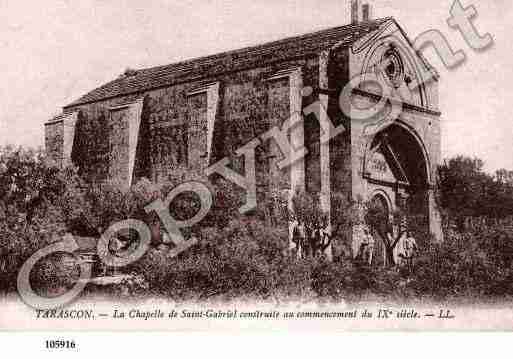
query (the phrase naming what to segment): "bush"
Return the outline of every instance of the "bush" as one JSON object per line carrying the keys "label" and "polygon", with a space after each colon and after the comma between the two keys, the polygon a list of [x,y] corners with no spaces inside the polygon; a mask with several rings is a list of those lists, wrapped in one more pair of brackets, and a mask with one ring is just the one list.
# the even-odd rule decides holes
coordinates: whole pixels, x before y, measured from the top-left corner
{"label": "bush", "polygon": [[178,300],[203,300],[208,298],[225,299],[238,299],[242,298],[270,300],[314,298],[315,294],[312,288],[313,269],[319,262],[313,259],[301,260],[288,252],[288,232],[270,228],[258,219],[246,219],[240,218],[231,221],[228,227],[222,230],[213,228],[204,230],[197,245],[173,259],[167,258],[165,252],[152,251],[136,266],[136,270],[144,275],[154,293]]}
{"label": "bush", "polygon": [[36,293],[44,297],[52,297],[62,295],[73,287],[80,276],[80,268],[75,258],[70,253],[54,253],[39,261],[32,270],[30,276],[30,282]]}
{"label": "bush", "polygon": [[[0,283],[0,292],[12,292],[16,290],[16,284],[18,272],[27,259],[29,259],[34,253],[50,244],[61,240],[61,237],[64,233],[64,225],[58,219],[58,211],[52,208],[42,213],[36,215],[30,223],[27,223],[26,217],[11,209],[7,211],[7,216],[0,221],[0,265],[2,276]],[[42,283],[44,281],[38,281],[36,286]],[[44,266],[39,268],[43,270]]]}
{"label": "bush", "polygon": [[373,267],[357,262],[345,261],[347,262],[322,263],[316,267],[313,273],[314,280],[311,287],[320,298],[328,298],[337,301],[343,300],[350,302],[373,299],[391,299],[406,296],[399,289],[401,278],[397,271]]}
{"label": "bush", "polygon": [[[288,229],[285,224],[291,215],[312,234],[324,226],[325,216],[319,208],[317,196],[300,194],[294,198],[294,213],[279,212],[273,220],[269,220],[267,209],[258,208],[251,217],[240,216],[237,211],[241,200],[230,184],[219,179],[210,188],[214,197],[214,207],[201,223],[184,231],[186,238],[196,237],[199,243],[173,259],[168,256],[171,245],[164,245],[161,240],[154,241],[152,248],[142,260],[123,271],[134,274],[133,278],[115,288],[108,288],[107,293],[126,296],[157,295],[180,301],[209,299],[312,300],[320,299],[354,301],[373,299],[400,300],[415,298],[445,300],[472,298],[477,301],[487,298],[504,298],[513,295],[513,222],[504,221],[494,226],[483,224],[459,232],[446,228],[445,243],[434,243],[428,232],[425,218],[408,218],[420,249],[413,270],[395,267],[386,269],[368,266],[352,260],[350,256],[334,256],[339,260],[330,262],[323,256],[321,243],[314,243],[317,249],[300,259],[294,251],[289,250]],[[0,271],[0,292],[16,291],[17,274],[24,262],[37,251],[60,240],[66,232],[97,237],[115,222],[130,218],[146,221],[155,236],[160,239],[160,222],[155,214],[146,214],[144,207],[157,198],[164,199],[172,188],[187,180],[203,180],[201,176],[178,171],[165,183],[157,185],[143,179],[127,192],[113,186],[87,183],[80,178],[76,169],[59,170],[46,164],[40,152],[2,147],[0,151]],[[72,286],[78,277],[78,269],[74,260],[66,261],[69,255],[55,254],[41,261],[34,269],[30,279],[38,293],[51,296]],[[350,227],[357,219],[346,215],[355,204],[341,196],[333,197],[336,209],[330,242],[338,247],[348,246]],[[169,209],[176,219],[191,218],[200,204],[192,193],[177,196]],[[269,207],[276,206],[276,199],[270,198]],[[88,288],[96,294],[99,288]]]}
{"label": "bush", "polygon": [[24,262],[37,251],[54,242],[60,240],[60,236],[64,233],[64,225],[60,211],[52,204],[62,192],[64,184],[57,168],[47,165],[41,151],[18,149],[10,147],[0,148],[0,271],[1,275],[0,286],[0,292],[12,292],[16,290],[17,275]]}
{"label": "bush", "polygon": [[173,259],[168,258],[165,251],[153,250],[130,269],[143,275],[148,282],[151,293],[178,301],[203,300],[211,298],[226,300],[241,298],[267,300],[313,300],[321,298],[336,300],[356,301],[371,296],[396,296],[400,277],[397,272],[380,270],[348,261],[332,263],[323,258],[314,258],[298,259],[296,253],[288,250],[288,232],[284,231],[280,233],[258,220],[239,219],[232,220],[227,228],[221,230],[212,228],[203,231],[198,244]]}
{"label": "bush", "polygon": [[430,244],[424,251],[415,265],[415,269],[411,276],[410,287],[419,295],[429,296],[437,300],[449,298],[476,298],[505,296],[513,294],[513,286],[511,280],[513,276],[513,227],[507,225],[496,227],[484,227],[464,233],[448,231],[444,242],[440,244]]}

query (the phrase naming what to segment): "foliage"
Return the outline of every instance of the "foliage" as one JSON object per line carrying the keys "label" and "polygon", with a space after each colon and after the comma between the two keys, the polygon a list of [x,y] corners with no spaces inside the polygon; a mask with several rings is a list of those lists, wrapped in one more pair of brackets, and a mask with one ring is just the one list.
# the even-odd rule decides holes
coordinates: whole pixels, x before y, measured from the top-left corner
{"label": "foliage", "polygon": [[150,222],[153,218],[144,212],[144,207],[153,200],[161,197],[161,187],[154,185],[145,179],[141,181],[127,191],[114,184],[88,183],[78,176],[75,169],[71,168],[66,170],[66,190],[56,203],[62,211],[66,225],[71,233],[80,236],[89,236],[98,237],[114,223],[131,218]]}
{"label": "foliage", "polygon": [[[111,290],[113,295],[129,297],[153,294],[178,300],[231,299],[251,298],[277,301],[289,299],[333,300],[356,301],[368,298],[404,299],[429,297],[438,300],[473,298],[507,297],[513,294],[513,222],[504,221],[494,226],[483,224],[468,228],[445,227],[445,243],[435,243],[431,240],[423,222],[402,209],[393,214],[392,222],[370,203],[353,202],[341,195],[333,195],[331,229],[324,239],[320,235],[327,223],[327,214],[323,212],[317,195],[297,193],[292,202],[293,211],[284,210],[289,203],[275,196],[266,204],[280,207],[278,220],[268,221],[268,212],[260,207],[248,217],[238,214],[242,199],[230,184],[220,179],[205,180],[201,175],[178,169],[165,183],[154,184],[143,178],[127,192],[112,184],[101,184],[85,181],[75,168],[60,170],[46,163],[42,152],[2,147],[0,154],[0,270],[2,274],[0,292],[15,291],[17,273],[25,261],[38,250],[61,239],[65,232],[97,237],[112,224],[123,219],[133,218],[145,221],[155,234],[154,245],[143,259],[125,270],[134,274],[134,278]],[[481,161],[458,158],[447,161],[440,169],[439,202],[444,210],[456,218],[485,214],[502,218],[509,214],[513,207],[504,208],[513,198],[511,173],[501,170],[494,176],[484,174]],[[330,262],[321,254],[328,244],[336,245],[350,241],[351,226],[364,221],[375,230],[392,238],[387,250],[392,251],[398,234],[393,228],[398,226],[405,217],[421,248],[412,271],[398,267],[383,269],[352,261],[351,256]],[[184,231],[187,237],[196,237],[199,243],[173,259],[169,255],[172,245],[162,243],[160,221],[156,214],[146,213],[145,206],[157,199],[163,200],[173,188],[185,181],[205,182],[213,195],[214,207],[200,224]],[[77,278],[77,268],[74,262],[64,260],[70,256],[58,254],[39,262],[31,276],[31,281],[39,292],[51,296],[71,286]],[[199,198],[193,193],[188,192],[175,197],[170,206],[171,214],[178,219],[191,218],[199,208]],[[299,258],[289,248],[288,228],[279,221],[294,219],[304,227],[307,235],[301,247],[310,248]],[[360,216],[359,208],[364,208],[364,216]]]}
{"label": "foliage", "polygon": [[103,112],[96,118],[86,118],[82,112],[80,112],[75,127],[75,134],[71,155],[72,162],[77,166],[77,170],[80,176],[88,180],[88,182],[97,182],[99,179],[106,178],[108,171],[108,164],[110,160],[109,141],[109,136],[112,132],[111,125],[106,126],[109,122]]}
{"label": "foliage", "polygon": [[441,207],[452,220],[456,222],[460,230],[463,230],[464,220],[469,217],[505,218],[513,215],[513,176],[512,172],[503,169],[496,172],[495,177],[483,171],[484,163],[481,159],[459,156],[445,161],[438,169],[439,184],[438,189],[438,201]]}
{"label": "foliage", "polygon": [[39,295],[49,297],[62,295],[73,287],[80,276],[80,268],[74,257],[68,253],[55,253],[49,256],[48,256],[36,263],[30,274],[30,282],[34,289]]}
{"label": "foliage", "polygon": [[404,295],[400,290],[399,284],[401,279],[399,273],[394,270],[390,270],[384,271],[358,262],[346,261],[344,262],[325,262],[316,267],[313,273],[313,277],[312,288],[319,297],[338,301],[343,300],[349,302],[359,301],[363,299],[376,298],[385,298],[390,299],[394,297],[402,297],[404,300]]}
{"label": "foliage", "polygon": [[5,215],[5,211],[10,207],[10,211],[25,215],[29,223],[39,207],[43,207],[54,201],[63,192],[65,185],[65,181],[59,173],[59,169],[48,165],[41,150],[37,150],[18,148],[9,146],[0,148],[0,216]]}
{"label": "foliage", "polygon": [[395,266],[394,250],[405,233],[407,232],[408,212],[400,208],[393,212],[390,217],[384,212],[373,201],[365,204],[366,211],[365,216],[365,222],[372,230],[378,234],[385,247],[386,257],[386,262],[389,267]]}
{"label": "foliage", "polygon": [[453,298],[475,298],[507,296],[513,294],[513,288],[511,280],[513,276],[513,223],[496,227],[484,227],[463,233],[447,230],[446,239],[443,243],[432,243],[425,249],[417,262],[411,278],[410,286],[418,295],[431,296],[436,299]]}
{"label": "foliage", "polygon": [[306,290],[302,285],[301,276],[297,277],[293,275],[294,267],[287,267],[291,260],[287,255],[287,232],[280,233],[272,230],[259,221],[242,217],[230,222],[229,226],[223,229],[212,228],[203,230],[198,244],[175,258],[169,258],[166,252],[152,251],[140,262],[135,265],[135,270],[143,274],[150,284],[150,289],[158,294],[178,300],[191,299],[205,299],[213,297],[232,298],[249,297],[268,298],[280,291],[286,292],[290,295]]}
{"label": "foliage", "polygon": [[153,250],[131,268],[134,272],[141,273],[148,282],[151,294],[179,301],[251,299],[276,301],[325,299],[339,301],[358,301],[369,297],[392,298],[404,296],[407,290],[400,288],[401,278],[399,271],[384,271],[350,261],[331,262],[322,257],[300,259],[290,253],[287,247],[288,239],[286,232],[278,233],[257,219],[240,218],[232,220],[226,229],[207,229],[203,231],[198,245],[174,258],[169,258],[166,252]]}
{"label": "foliage", "polygon": [[59,236],[64,233],[64,224],[61,219],[60,211],[52,204],[62,192],[64,184],[58,170],[45,162],[41,151],[27,150],[21,148],[5,147],[0,149],[0,272],[2,276],[0,283],[0,292],[9,292],[15,289],[18,270],[29,257],[38,250],[58,240]]}
{"label": "foliage", "polygon": [[15,290],[18,271],[26,260],[36,252],[50,244],[60,240],[60,236],[64,234],[64,224],[58,220],[58,213],[51,207],[47,210],[43,212],[37,212],[29,224],[26,217],[14,211],[11,206],[7,212],[7,216],[0,220],[0,273],[2,273],[2,277],[0,281],[0,292],[11,292]]}

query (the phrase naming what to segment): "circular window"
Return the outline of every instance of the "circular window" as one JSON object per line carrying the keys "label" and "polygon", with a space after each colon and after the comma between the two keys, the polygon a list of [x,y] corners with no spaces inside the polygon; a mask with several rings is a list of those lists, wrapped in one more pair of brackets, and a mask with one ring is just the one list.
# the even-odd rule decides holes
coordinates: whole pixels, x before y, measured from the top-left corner
{"label": "circular window", "polygon": [[404,79],[404,66],[401,58],[395,48],[389,48],[384,54],[381,61],[383,65],[385,78],[392,86],[396,88],[400,86]]}

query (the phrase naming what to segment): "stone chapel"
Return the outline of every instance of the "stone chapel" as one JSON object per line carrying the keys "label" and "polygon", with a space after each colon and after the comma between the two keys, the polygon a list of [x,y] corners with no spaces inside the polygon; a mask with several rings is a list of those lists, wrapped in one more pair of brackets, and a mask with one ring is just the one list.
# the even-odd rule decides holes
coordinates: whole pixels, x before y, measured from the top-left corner
{"label": "stone chapel", "polygon": [[[152,68],[128,70],[114,80],[95,89],[64,107],[62,113],[45,124],[45,141],[47,154],[61,167],[74,163],[95,180],[114,180],[128,187],[144,177],[156,182],[164,180],[176,169],[201,170],[226,157],[233,159],[237,168],[237,150],[270,128],[299,115],[303,121],[288,133],[294,146],[305,147],[309,153],[289,168],[280,170],[277,165],[283,157],[279,147],[270,139],[256,157],[257,185],[269,190],[285,184],[292,190],[299,189],[320,194],[322,208],[331,210],[331,194],[337,193],[378,203],[389,214],[406,198],[415,203],[415,211],[426,214],[429,229],[437,238],[441,237],[440,222],[434,195],[437,166],[441,159],[441,116],[438,103],[438,75],[417,50],[396,20],[392,18],[371,19],[369,6],[353,0],[350,24],[260,45]],[[394,112],[390,101],[370,119],[361,119],[361,109],[371,108],[381,102],[384,88],[401,94],[400,111]],[[328,141],[323,141],[318,117],[324,116],[336,127],[345,129]],[[341,109],[341,95],[352,80],[370,77],[378,86],[359,81],[348,94],[349,111]]]}

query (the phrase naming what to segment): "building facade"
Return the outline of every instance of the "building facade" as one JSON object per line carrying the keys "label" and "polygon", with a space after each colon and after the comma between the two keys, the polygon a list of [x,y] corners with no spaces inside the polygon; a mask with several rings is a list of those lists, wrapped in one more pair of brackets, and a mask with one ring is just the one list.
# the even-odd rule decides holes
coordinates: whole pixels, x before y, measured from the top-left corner
{"label": "building facade", "polygon": [[[438,75],[414,48],[399,24],[392,18],[369,20],[369,9],[355,4],[351,24],[257,46],[154,68],[127,71],[118,78],[92,91],[64,108],[62,114],[45,124],[45,139],[48,155],[61,166],[75,164],[92,178],[114,181],[128,187],[144,177],[156,182],[163,181],[179,168],[192,171],[201,171],[225,157],[233,161],[233,170],[243,171],[239,148],[261,136],[256,155],[256,184],[267,191],[288,189],[320,193],[322,209],[330,211],[332,193],[342,193],[349,198],[376,201],[390,214],[405,197],[415,204],[416,210],[428,216],[430,232],[441,239],[440,222],[434,199],[435,172],[441,158],[440,127],[441,114],[438,107]],[[296,150],[304,147],[306,153],[284,169],[278,166],[286,154],[274,138],[262,139],[261,135],[276,127],[284,130]],[[288,130],[283,127],[291,120],[296,124]],[[387,100],[383,93],[393,96]]]}

